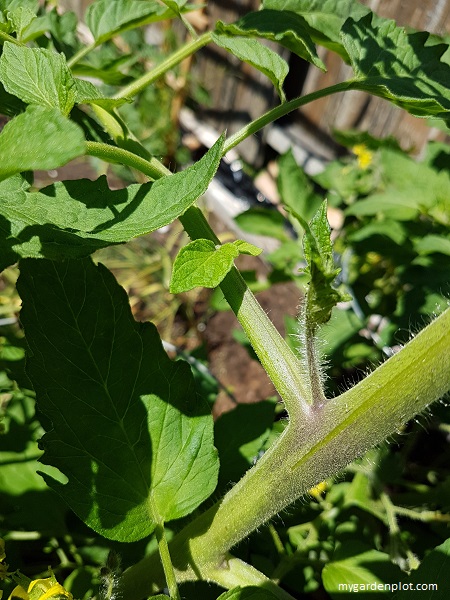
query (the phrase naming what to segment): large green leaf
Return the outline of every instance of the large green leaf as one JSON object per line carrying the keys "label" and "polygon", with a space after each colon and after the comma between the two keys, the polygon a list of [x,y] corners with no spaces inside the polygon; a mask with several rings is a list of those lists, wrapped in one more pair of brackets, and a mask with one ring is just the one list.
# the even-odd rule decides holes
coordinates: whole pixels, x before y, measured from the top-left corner
{"label": "large green leaf", "polygon": [[243,61],[248,63],[256,68],[266,75],[274,85],[281,100],[285,101],[285,96],[282,88],[284,80],[288,73],[289,67],[285,60],[280,57],[277,53],[261,43],[257,40],[243,37],[237,37],[213,33],[212,38],[215,43],[228,51]]}
{"label": "large green leaf", "polygon": [[[85,141],[83,133],[80,127],[63,116],[58,109],[39,106],[29,106],[25,112],[17,116],[7,123],[0,135],[0,180],[7,178],[14,174],[22,171],[40,169],[54,169],[85,153]],[[0,214],[4,214],[2,206]]]}
{"label": "large green leaf", "polygon": [[310,35],[310,28],[307,22],[300,16],[292,12],[283,12],[275,10],[260,10],[262,11],[248,13],[235,23],[231,24],[226,24],[220,21],[216,22],[216,32],[220,34],[224,33],[231,36],[243,36],[260,37],[277,42],[314,65],[325,70],[323,63],[318,56]]}
{"label": "large green leaf", "polygon": [[240,254],[249,254],[255,256],[261,254],[261,249],[241,240],[216,246],[213,241],[205,239],[196,239],[181,249],[175,259],[170,287],[170,291],[175,294],[187,291],[200,286],[210,288],[217,287],[231,269],[235,258]]}
{"label": "large green leaf", "polygon": [[18,287],[23,303],[21,319],[29,349],[26,369],[36,391],[39,410],[52,422],[52,429],[42,438],[43,462],[60,470],[67,482],[58,481],[46,474],[44,478],[82,520],[100,534],[115,540],[134,541],[149,535],[157,523],[186,516],[213,492],[217,481],[218,459],[213,444],[213,422],[208,408],[197,395],[189,365],[182,361],[171,362],[164,351],[154,324],[134,322],[126,294],[106,268],[87,259],[58,262],[28,259],[22,262]]}
{"label": "large green leaf", "polygon": [[206,190],[219,164],[223,143],[222,136],[202,159],[184,171],[151,183],[141,185],[135,184],[121,190],[111,191],[104,176],[95,181],[85,180],[58,182],[38,192],[29,192],[20,187],[16,190],[0,186],[0,269],[25,257],[38,258],[42,257],[54,259],[83,257],[102,247],[122,242],[147,233],[168,224],[183,213]]}
{"label": "large green leaf", "polygon": [[450,83],[450,65],[441,59],[448,49],[448,44],[439,44],[426,32],[407,33],[404,28],[396,26],[395,22],[390,20],[382,20],[371,13],[357,21],[351,18],[347,20],[342,29],[341,38],[350,58],[356,80],[351,83],[351,88],[363,90],[386,99],[403,108],[415,116],[450,119],[450,95],[448,91]]}
{"label": "large green leaf", "polygon": [[344,60],[349,61],[348,56],[340,38],[340,33],[343,25],[347,18],[352,16],[355,20],[367,14],[370,10],[354,0],[263,0],[263,9],[271,9],[281,11],[290,11],[295,13],[301,17],[308,23],[310,36],[314,42],[330,49],[341,55]]}
{"label": "large green leaf", "polygon": [[3,52],[0,61],[0,78],[7,92],[16,96],[28,104],[36,104],[51,108],[58,108],[64,115],[68,115],[75,102],[76,93],[74,80],[68,67],[64,56],[53,51],[40,48],[29,48],[25,46],[19,46],[9,42],[5,42]]}
{"label": "large green leaf", "polygon": [[164,7],[154,0],[113,0],[96,0],[87,9],[85,17],[86,23],[91,31],[97,44],[101,44],[108,39],[129,29],[148,23],[176,16],[172,10],[168,10]]}

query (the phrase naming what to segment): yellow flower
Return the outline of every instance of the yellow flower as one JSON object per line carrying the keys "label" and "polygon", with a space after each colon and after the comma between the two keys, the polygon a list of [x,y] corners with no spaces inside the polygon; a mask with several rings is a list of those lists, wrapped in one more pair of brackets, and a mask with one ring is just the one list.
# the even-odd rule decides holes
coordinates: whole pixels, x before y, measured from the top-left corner
{"label": "yellow flower", "polygon": [[374,155],[372,151],[369,150],[365,144],[358,144],[352,147],[352,151],[356,156],[358,165],[360,169],[365,170],[372,164]]}
{"label": "yellow flower", "polygon": [[308,493],[316,500],[319,502],[322,500],[322,493],[326,491],[328,487],[327,481],[323,481],[314,487],[310,489]]}
{"label": "yellow flower", "polygon": [[53,573],[52,576],[44,579],[37,579],[30,582],[27,591],[20,585],[15,588],[8,600],[73,600],[73,595],[62,587],[57,581]]}

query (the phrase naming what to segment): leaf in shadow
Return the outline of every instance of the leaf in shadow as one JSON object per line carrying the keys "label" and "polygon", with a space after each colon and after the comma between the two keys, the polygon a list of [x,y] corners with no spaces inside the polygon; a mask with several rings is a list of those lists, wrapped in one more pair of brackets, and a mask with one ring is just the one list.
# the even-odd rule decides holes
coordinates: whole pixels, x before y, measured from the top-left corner
{"label": "leaf in shadow", "polygon": [[213,492],[216,484],[218,466],[217,453],[213,445],[213,423],[208,407],[198,398],[189,365],[183,361],[171,362],[163,349],[154,324],[134,322],[124,291],[105,267],[96,265],[89,259],[57,262],[27,259],[22,261],[18,288],[23,301],[21,317],[29,347],[26,369],[36,391],[39,410],[51,421],[53,428],[41,439],[44,451],[42,462],[57,468],[62,474],[61,481],[43,473],[46,481],[84,522],[105,537],[121,541],[139,540],[150,534],[157,523],[186,516]]}

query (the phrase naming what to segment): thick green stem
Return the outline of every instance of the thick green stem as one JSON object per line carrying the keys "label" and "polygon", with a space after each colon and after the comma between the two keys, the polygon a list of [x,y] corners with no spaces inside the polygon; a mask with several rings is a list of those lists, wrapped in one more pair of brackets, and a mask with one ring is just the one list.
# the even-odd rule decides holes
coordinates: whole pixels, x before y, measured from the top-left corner
{"label": "thick green stem", "polygon": [[[220,502],[191,522],[170,544],[172,555],[179,579],[198,578],[213,579],[217,569],[227,569],[227,554],[229,549],[305,493],[318,482],[337,473],[350,462],[394,433],[402,425],[448,391],[450,376],[450,308],[420,333],[399,352],[353,388],[311,412],[308,422],[300,430],[290,423],[278,441]],[[124,573],[120,586],[125,600],[142,598],[152,588],[153,578],[149,566],[155,559],[148,557]]]}
{"label": "thick green stem", "polygon": [[[234,266],[219,286],[230,306],[237,317],[258,357],[284,402],[291,420],[296,426],[300,427],[305,416],[309,415],[310,407],[307,400],[308,396],[306,387],[302,375],[302,369],[298,360],[272,323],[250,290],[237,269]],[[219,241],[200,210],[193,206],[185,212],[179,219],[191,239],[208,239],[217,244]]]}
{"label": "thick green stem", "polygon": [[162,62],[156,67],[144,75],[134,81],[115,94],[113,98],[117,99],[122,98],[129,98],[133,97],[145,89],[149,85],[158,79],[168,71],[211,41],[211,32],[208,32],[186,44]]}

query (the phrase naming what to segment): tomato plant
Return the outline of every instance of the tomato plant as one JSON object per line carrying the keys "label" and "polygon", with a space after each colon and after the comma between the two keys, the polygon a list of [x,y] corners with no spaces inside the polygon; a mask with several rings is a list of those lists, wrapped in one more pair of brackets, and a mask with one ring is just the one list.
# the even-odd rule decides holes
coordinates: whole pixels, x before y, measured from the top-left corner
{"label": "tomato plant", "polygon": [[[134,542],[154,534],[156,547],[118,577],[112,568],[104,576],[103,597],[136,600],[167,589],[171,599],[180,599],[179,583],[204,579],[228,589],[220,598],[292,598],[274,580],[230,552],[232,548],[311,489],[378,444],[448,391],[450,367],[449,330],[450,310],[446,310],[390,358],[352,388],[330,399],[325,395],[322,361],[317,346],[317,331],[330,320],[335,304],[350,299],[346,291],[334,286],[339,270],[334,261],[325,200],[312,215],[287,203],[292,218],[304,232],[303,249],[309,281],[299,320],[302,351],[298,357],[281,337],[233,264],[239,254],[259,255],[260,249],[242,240],[222,244],[195,203],[208,187],[224,154],[274,120],[307,103],[344,90],[359,90],[378,95],[416,116],[448,120],[450,112],[448,44],[424,32],[409,32],[354,1],[264,0],[261,10],[247,14],[235,23],[216,23],[213,29],[198,36],[187,19],[192,7],[182,0],[95,0],[84,17],[94,41],[83,46],[77,37],[73,18],[53,10],[42,11],[34,0],[20,3],[7,0],[1,3],[0,109],[11,118],[0,133],[0,262],[3,269],[19,261],[18,290],[22,300],[21,321],[26,339],[26,387],[34,391],[45,434],[29,459],[32,469],[39,457],[42,479],[91,530],[114,542]],[[125,293],[108,270],[90,258],[97,249],[129,241],[167,225],[178,217],[192,241],[180,250],[173,267],[171,289],[174,294],[200,286],[221,289],[283,402],[289,418],[282,432],[238,482],[212,503],[219,472],[219,457],[214,445],[212,418],[187,363],[168,359],[154,324],[134,321]],[[276,87],[281,103],[228,138],[223,134],[201,159],[180,173],[172,173],[147,151],[121,117],[120,109],[186,58],[212,42],[266,74]],[[132,79],[109,96],[81,76],[89,71],[85,62],[115,37],[141,26],[173,18],[182,19],[192,38],[149,71]],[[276,41],[320,69],[325,68],[316,51],[316,43],[337,52],[354,69],[352,79],[286,102],[282,91],[288,64],[259,39]],[[56,168],[82,155],[129,167],[149,180],[111,191],[104,176],[96,180],[61,181],[39,190],[33,187],[32,170]],[[11,598],[43,598],[72,597],[53,577],[31,581],[16,574],[17,587]],[[167,539],[165,524],[184,519],[173,539]],[[28,399],[21,396],[25,413]]]}

